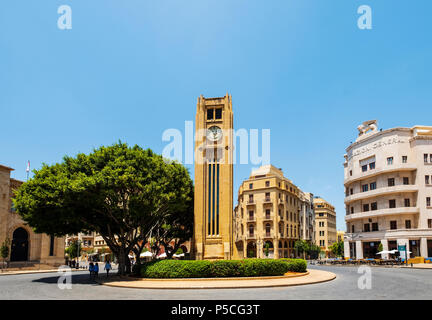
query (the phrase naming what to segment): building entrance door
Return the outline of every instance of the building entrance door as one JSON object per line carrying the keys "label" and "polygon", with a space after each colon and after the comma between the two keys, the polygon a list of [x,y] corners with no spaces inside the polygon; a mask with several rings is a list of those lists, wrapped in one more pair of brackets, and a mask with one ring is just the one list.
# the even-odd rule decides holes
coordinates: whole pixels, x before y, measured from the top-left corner
{"label": "building entrance door", "polygon": [[11,261],[27,261],[28,259],[28,234],[26,230],[22,228],[19,228],[14,231],[11,249]]}

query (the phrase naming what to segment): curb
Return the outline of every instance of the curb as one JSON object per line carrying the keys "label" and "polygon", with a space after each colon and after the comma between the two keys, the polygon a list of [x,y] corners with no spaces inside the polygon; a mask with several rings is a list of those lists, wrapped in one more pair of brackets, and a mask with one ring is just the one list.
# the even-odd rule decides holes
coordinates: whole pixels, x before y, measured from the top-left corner
{"label": "curb", "polygon": [[[150,281],[163,283],[168,281],[172,282],[177,281],[208,281],[213,283],[196,286],[170,287],[166,287],[162,286],[160,287],[144,286],[140,287],[128,285],[122,285],[110,283],[105,283],[102,281],[96,281],[101,285],[120,288],[139,289],[168,290],[179,290],[202,289],[236,289],[259,288],[267,288],[280,287],[297,286],[327,282],[336,279],[336,274],[325,271],[318,271],[321,273],[326,273],[327,277],[323,279],[313,280],[309,282],[305,281],[300,283],[276,283],[272,284],[263,280],[280,280],[292,278],[297,278],[311,275],[309,271],[299,275],[268,277],[252,278],[220,278],[216,279],[212,278],[211,279],[205,278],[183,279],[159,279],[155,280],[147,279],[143,279],[137,280],[143,282]],[[215,286],[214,284],[218,281],[239,281],[240,279],[243,283],[241,286],[235,286],[235,284],[231,284],[223,286]],[[258,281],[263,281],[263,284],[249,284],[244,285],[244,281]]]}
{"label": "curb", "polygon": [[[37,270],[25,272],[26,271],[20,272],[8,272],[4,273],[0,272],[0,276],[17,275],[35,274],[42,273],[51,273],[58,272],[58,269],[50,269],[48,270]],[[76,271],[74,272],[81,271],[88,271],[84,269],[73,269],[70,271]]]}

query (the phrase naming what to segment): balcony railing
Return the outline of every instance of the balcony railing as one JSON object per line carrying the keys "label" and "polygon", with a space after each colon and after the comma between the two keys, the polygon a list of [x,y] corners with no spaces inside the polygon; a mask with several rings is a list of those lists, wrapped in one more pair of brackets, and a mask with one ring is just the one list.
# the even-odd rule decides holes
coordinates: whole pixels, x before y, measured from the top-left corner
{"label": "balcony railing", "polygon": [[395,193],[408,192],[406,193],[413,192],[417,192],[419,188],[415,185],[397,185],[395,186],[387,187],[383,187],[372,190],[361,192],[351,195],[347,196],[345,199],[345,204],[346,204],[359,200],[381,196]]}
{"label": "balcony railing", "polygon": [[271,203],[272,201],[270,197],[266,197],[263,202],[266,203]]}
{"label": "balcony railing", "polygon": [[395,164],[387,166],[379,167],[377,167],[374,169],[359,173],[352,176],[347,176],[349,177],[344,180],[344,183],[346,186],[356,181],[369,178],[375,176],[385,173],[388,173],[398,171],[412,171],[417,169],[417,166],[412,164],[405,164],[401,163],[403,164]]}
{"label": "balcony railing", "polygon": [[415,213],[419,213],[420,210],[419,207],[397,207],[395,208],[387,208],[378,210],[368,211],[358,213],[350,214],[345,216],[345,221],[350,221],[358,219],[381,216],[390,215],[404,214]]}

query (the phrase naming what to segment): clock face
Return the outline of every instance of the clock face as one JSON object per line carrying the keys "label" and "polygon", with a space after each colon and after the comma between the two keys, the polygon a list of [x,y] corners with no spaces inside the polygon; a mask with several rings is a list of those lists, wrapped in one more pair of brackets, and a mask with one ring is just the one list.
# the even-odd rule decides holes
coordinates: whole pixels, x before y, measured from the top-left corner
{"label": "clock face", "polygon": [[218,141],[222,136],[222,131],[220,127],[216,126],[212,126],[208,129],[207,130],[207,135],[206,133],[207,139],[209,139],[211,141]]}

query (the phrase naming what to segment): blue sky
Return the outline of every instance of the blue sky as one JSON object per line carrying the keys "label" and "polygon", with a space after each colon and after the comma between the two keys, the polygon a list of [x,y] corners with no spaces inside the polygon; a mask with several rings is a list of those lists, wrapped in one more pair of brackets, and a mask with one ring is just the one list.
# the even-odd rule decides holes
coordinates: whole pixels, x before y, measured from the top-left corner
{"label": "blue sky", "polygon": [[[343,0],[273,0],[269,1],[241,0],[166,0],[162,1],[138,0],[82,0],[42,1],[4,0],[0,5],[0,163],[15,168],[14,179],[25,179],[26,160],[30,160],[32,168],[39,168],[42,162],[51,164],[60,161],[65,154],[87,153],[101,145],[110,145],[120,139],[161,153],[166,144],[162,139],[163,130],[170,128],[184,129],[184,120],[194,120],[197,97],[201,94],[207,97],[222,96],[228,91],[233,97],[235,128],[271,129],[271,162],[302,189],[323,197],[336,206],[338,229],[345,229],[344,217],[343,158],[346,146],[357,137],[357,124],[370,119],[378,119],[380,128],[421,124],[431,125],[432,105],[432,80],[431,1]],[[357,8],[364,3],[372,8],[372,30],[360,30],[357,26]],[[64,4],[72,7],[72,30],[57,29],[58,7]],[[249,176],[252,165],[235,165],[235,195],[241,181]]]}

